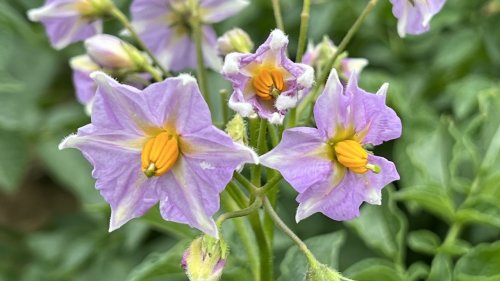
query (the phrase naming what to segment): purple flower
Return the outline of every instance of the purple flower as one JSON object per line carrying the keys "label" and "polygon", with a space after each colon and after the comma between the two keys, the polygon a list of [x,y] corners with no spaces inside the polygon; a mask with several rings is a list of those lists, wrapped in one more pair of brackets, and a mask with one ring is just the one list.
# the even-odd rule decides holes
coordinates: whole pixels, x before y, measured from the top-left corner
{"label": "purple flower", "polygon": [[94,61],[101,66],[107,68],[112,68],[130,70],[140,69],[144,64],[148,64],[148,60],[133,46],[117,37],[106,34],[99,34],[86,39],[84,43],[87,53],[92,59]]}
{"label": "purple flower", "polygon": [[209,109],[201,95],[195,79],[187,74],[150,85],[143,91],[121,84],[102,72],[95,72],[91,75],[98,86],[91,117],[92,123],[79,129],[77,135],[72,135],[63,140],[59,148],[78,148],[94,167],[92,174],[96,181],[96,187],[104,198],[111,206],[110,232],[117,229],[130,220],[143,214],[158,202],[163,219],[187,224],[213,236],[218,237],[217,227],[212,217],[219,208],[219,195],[230,180],[236,167],[244,163],[254,163],[258,161],[254,152],[245,146],[234,143],[226,134],[212,126]]}
{"label": "purple flower", "polygon": [[229,106],[245,118],[256,114],[274,124],[281,124],[288,109],[296,106],[299,101],[307,94],[314,81],[314,70],[308,65],[293,62],[286,56],[286,50],[288,43],[288,39],[281,30],[275,29],[270,35],[266,41],[258,48],[254,54],[231,53],[226,56],[222,72],[223,76],[232,83],[234,90],[229,101]]}
{"label": "purple flower", "polygon": [[384,84],[376,94],[368,93],[358,87],[356,75],[353,73],[345,89],[338,77],[336,70],[332,71],[322,94],[318,99],[313,110],[317,128],[299,127],[286,130],[280,144],[271,151],[261,157],[261,164],[279,170],[286,180],[300,193],[296,200],[300,203],[296,216],[297,222],[317,212],[321,212],[334,220],[349,220],[359,215],[359,208],[363,201],[373,204],[381,204],[381,189],[390,182],[398,180],[399,176],[393,163],[385,159],[367,152],[364,146],[368,144],[378,145],[385,141],[397,138],[401,135],[401,121],[393,110],[385,105],[385,98],[388,85]]}
{"label": "purple flower", "polygon": [[[302,63],[309,65],[315,68],[317,74],[333,56],[337,49],[334,43],[326,35],[321,42],[315,46],[310,42],[306,51],[302,59]],[[340,65],[337,67],[340,71],[340,75],[346,79],[350,78],[352,73],[357,73],[359,77],[359,75],[365,66],[368,65],[368,60],[364,58],[354,58],[340,57]]]}
{"label": "purple flower", "polygon": [[430,28],[429,24],[432,17],[440,11],[446,0],[390,0],[393,5],[393,9],[392,9],[394,16],[398,18],[398,33],[400,37],[405,37],[406,33],[415,35],[427,32]]}
{"label": "purple flower", "polygon": [[[196,53],[194,41],[192,39],[190,21],[192,10],[190,6],[190,1],[180,0],[134,0],[131,6],[132,23],[145,43],[158,58],[162,65],[168,69],[175,71],[196,67]],[[204,37],[202,42],[204,58],[207,65],[215,70],[219,70],[221,66],[221,61],[217,54],[216,48],[217,37],[215,31],[209,24],[215,23],[223,20],[236,14],[248,4],[248,1],[242,0],[199,0],[199,7],[201,19],[203,24],[202,31]]]}
{"label": "purple flower", "polygon": [[105,0],[47,0],[44,6],[34,9],[28,11],[28,16],[30,20],[40,22],[45,26],[47,34],[53,47],[57,49],[61,49],[72,43],[80,41],[102,32],[102,21],[99,19],[104,15],[111,5],[109,1]]}

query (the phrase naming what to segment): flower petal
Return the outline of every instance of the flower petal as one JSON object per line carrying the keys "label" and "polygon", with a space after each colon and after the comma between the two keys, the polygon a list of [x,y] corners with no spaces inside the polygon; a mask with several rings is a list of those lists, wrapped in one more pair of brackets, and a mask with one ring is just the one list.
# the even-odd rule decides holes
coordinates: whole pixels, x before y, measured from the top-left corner
{"label": "flower petal", "polygon": [[387,106],[385,103],[388,84],[383,85],[376,94],[369,93],[358,87],[357,82],[357,74],[353,73],[346,88],[346,94],[352,97],[351,104],[352,119],[354,122],[356,132],[361,132],[365,135],[361,143],[368,144],[378,145],[385,141],[391,140],[400,137],[402,128],[401,121],[393,109]]}
{"label": "flower petal", "polygon": [[173,126],[178,134],[182,135],[198,131],[204,128],[212,126],[211,119],[211,115],[208,106],[202,97],[195,78],[187,74],[182,74],[177,77],[168,79],[162,82],[152,84],[144,90],[143,95],[146,96],[146,101],[148,104],[150,115],[154,118],[154,123],[158,126],[162,127],[166,125]]}
{"label": "flower petal", "polygon": [[188,224],[214,237],[218,237],[218,230],[212,217],[218,209],[220,204],[219,199],[219,194],[216,189],[212,186],[209,178],[205,178],[196,174],[196,170],[192,168],[191,164],[183,157],[179,157],[176,163],[170,172],[160,177],[160,194],[165,194],[165,196],[161,195],[160,206],[160,211],[163,218],[171,221]]}
{"label": "flower petal", "polygon": [[[337,221],[349,220],[359,216],[359,208],[363,202],[367,202],[371,204],[380,204],[381,200],[381,191],[386,185],[395,180],[400,179],[393,163],[381,157],[369,155],[369,163],[381,166],[381,172],[377,174],[370,171],[364,174],[359,174],[351,172],[340,166],[336,166],[335,171],[328,179],[311,187],[297,197],[297,200],[300,204],[296,216],[297,222],[317,212],[320,212],[329,217]],[[342,168],[346,173],[341,177],[338,176],[342,174]]]}
{"label": "flower petal", "polygon": [[92,175],[96,180],[96,189],[98,189],[105,200],[110,204],[112,211],[110,225],[110,231],[117,229],[133,218],[141,216],[152,206],[158,202],[156,187],[156,178],[149,179],[145,177],[140,168],[140,156],[143,138],[135,135],[128,135],[120,131],[115,132],[100,130],[92,125],[88,125],[78,130],[78,135],[74,135],[67,138],[60,144],[59,148],[76,148],[80,150],[84,156],[94,167]]}
{"label": "flower petal", "polygon": [[285,179],[291,184],[293,188],[299,192],[303,192],[311,186],[324,181],[329,177],[332,171],[332,161],[333,153],[321,134],[317,129],[313,128],[299,127],[300,128],[287,129],[283,134],[282,141],[271,151],[260,157],[261,164],[268,167],[279,170]]}
{"label": "flower petal", "polygon": [[317,128],[320,130],[325,137],[329,138],[333,137],[336,131],[339,127],[343,128],[347,128],[350,126],[348,117],[348,108],[351,100],[351,96],[344,94],[344,87],[340,81],[336,70],[332,69],[323,91],[316,101],[314,108],[314,116]]}
{"label": "flower petal", "polygon": [[121,130],[132,131],[139,135],[143,134],[146,128],[151,126],[149,110],[140,90],[126,85],[121,84],[103,72],[92,72],[91,76],[98,85],[98,89],[94,100],[92,116],[91,115],[92,122],[96,127],[105,128],[112,130]]}
{"label": "flower petal", "polygon": [[202,17],[204,22],[211,23],[215,23],[221,21],[234,15],[239,12],[249,4],[249,2],[244,0],[201,0],[200,3]]}
{"label": "flower petal", "polygon": [[407,0],[390,0],[393,5],[392,11],[395,17],[398,18],[398,33],[400,37],[405,37],[406,33],[414,35],[424,33],[430,29],[429,23],[432,17],[440,11],[446,0],[414,0],[414,4]]}

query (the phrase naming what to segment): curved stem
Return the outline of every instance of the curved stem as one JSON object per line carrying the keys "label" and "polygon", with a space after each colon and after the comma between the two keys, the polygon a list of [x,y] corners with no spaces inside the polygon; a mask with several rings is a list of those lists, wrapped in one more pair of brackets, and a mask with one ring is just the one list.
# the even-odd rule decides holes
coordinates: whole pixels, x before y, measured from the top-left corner
{"label": "curved stem", "polygon": [[283,178],[281,174],[277,174],[267,181],[267,183],[259,189],[259,193],[264,195],[269,192],[273,190],[277,185]]}
{"label": "curved stem", "polygon": [[258,196],[253,203],[248,207],[244,209],[238,210],[231,212],[225,213],[219,216],[216,223],[219,228],[222,224],[225,221],[229,219],[234,218],[246,216],[258,210],[262,205],[262,199]]}
{"label": "curved stem", "polygon": [[316,84],[312,92],[304,98],[303,102],[299,106],[298,111],[298,115],[301,116],[301,114],[315,99],[318,92],[321,87],[325,82],[332,68],[340,54],[344,51],[354,35],[358,31],[365,19],[375,6],[379,0],[370,0],[362,12],[358,17],[355,22],[348,31],[345,37],[343,38],[336,51],[325,67],[316,83]]}
{"label": "curved stem", "polygon": [[[162,66],[156,57],[151,51],[145,44],[139,36],[128,19],[117,7],[113,7],[110,11],[110,16],[111,16],[118,20],[124,27],[124,28],[128,30],[130,34],[136,41],[140,47],[142,49],[146,52],[153,62],[162,72],[165,77],[168,77],[172,75],[164,68]],[[157,78],[154,79],[157,80]]]}
{"label": "curved stem", "polygon": [[284,31],[284,27],[279,0],[272,0],[272,3],[274,15],[277,27],[281,30]]}
{"label": "curved stem", "polygon": [[233,175],[234,179],[235,179],[250,193],[254,193],[257,191],[257,187],[256,187],[245,177],[239,173],[237,172],[236,171]]}
{"label": "curved stem", "polygon": [[306,244],[283,222],[272,206],[267,198],[264,198],[264,208],[276,225],[279,228],[293,241],[304,254],[310,264],[314,264],[318,263],[318,262],[312,253],[308,248]]}

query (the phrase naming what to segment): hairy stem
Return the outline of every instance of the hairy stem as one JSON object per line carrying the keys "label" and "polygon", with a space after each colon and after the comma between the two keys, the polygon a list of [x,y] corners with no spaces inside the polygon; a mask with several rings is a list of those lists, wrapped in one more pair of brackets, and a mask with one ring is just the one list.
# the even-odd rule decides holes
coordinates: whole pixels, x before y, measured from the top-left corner
{"label": "hairy stem", "polygon": [[246,216],[258,210],[262,205],[262,199],[258,196],[251,205],[246,208],[226,213],[223,214],[219,216],[216,223],[219,228],[222,224],[225,221],[229,219],[234,218]]}
{"label": "hairy stem", "polygon": [[[110,11],[109,15],[116,19],[122,24],[124,28],[128,30],[130,34],[134,39],[140,47],[140,48],[146,52],[153,62],[161,71],[166,78],[172,75],[164,68],[162,66],[156,57],[151,51],[145,44],[139,36],[128,19],[117,7],[113,7]],[[151,75],[158,81],[157,77],[156,77],[150,72]],[[161,78],[158,80],[161,81]]]}
{"label": "hairy stem", "polygon": [[296,62],[301,62],[304,52],[307,38],[307,34],[309,22],[310,6],[310,0],[304,0],[303,3],[303,8],[301,13],[301,17],[300,30],[298,44],[296,56]]}
{"label": "hairy stem", "polygon": [[318,262],[305,243],[284,223],[276,212],[267,198],[264,198],[264,208],[276,225],[279,228],[293,241],[304,254],[310,264],[314,264]]}

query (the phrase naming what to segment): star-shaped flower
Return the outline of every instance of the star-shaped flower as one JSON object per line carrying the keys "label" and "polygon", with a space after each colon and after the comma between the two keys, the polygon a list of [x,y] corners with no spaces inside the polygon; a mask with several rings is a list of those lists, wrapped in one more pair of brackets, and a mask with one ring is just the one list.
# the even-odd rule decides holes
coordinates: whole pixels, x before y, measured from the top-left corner
{"label": "star-shaped flower", "polygon": [[405,37],[406,33],[415,35],[427,32],[430,28],[430,22],[433,16],[439,12],[443,6],[446,0],[390,0],[393,5],[393,13],[398,19],[398,33],[401,37]]}
{"label": "star-shaped flower", "polygon": [[258,48],[254,54],[231,53],[226,56],[222,72],[223,76],[232,83],[234,90],[229,101],[229,106],[245,118],[256,114],[274,124],[281,124],[288,109],[295,107],[300,100],[308,93],[314,81],[314,71],[311,66],[305,64],[292,62],[286,55],[288,39],[281,30],[275,29],[264,43]]}
{"label": "star-shaped flower", "polygon": [[245,146],[235,143],[224,133],[212,125],[208,106],[202,98],[195,79],[188,75],[182,75],[151,85],[142,91],[127,85],[122,85],[102,72],[94,72],[91,76],[99,86],[94,101],[90,124],[79,129],[77,134],[69,136],[60,144],[60,148],[78,148],[94,167],[92,175],[96,180],[96,187],[104,198],[111,206],[110,231],[117,229],[133,218],[141,216],[150,208],[160,201],[161,216],[166,220],[187,224],[217,238],[217,228],[212,217],[219,208],[219,195],[231,179],[235,168],[244,163],[254,163],[258,161],[254,152]]}
{"label": "star-shaped flower", "polygon": [[368,93],[358,87],[356,74],[352,75],[346,87],[342,85],[335,70],[332,70],[324,90],[316,102],[314,112],[317,128],[299,127],[285,130],[280,145],[261,157],[261,164],[279,170],[283,176],[299,193],[297,200],[300,204],[296,216],[297,222],[319,211],[334,220],[349,220],[359,215],[359,208],[363,201],[373,204],[381,204],[381,189],[390,182],[398,180],[399,176],[393,163],[381,157],[376,156],[368,152],[364,146],[368,144],[378,145],[385,141],[397,138],[401,135],[401,121],[393,110],[385,105],[385,97],[388,85],[384,84],[376,94]]}
{"label": "star-shaped flower", "polygon": [[[132,23],[145,43],[157,57],[162,65],[166,68],[175,71],[196,67],[196,53],[195,44],[192,38],[192,33],[190,22],[192,15],[192,7],[189,6],[191,1],[183,0],[133,0],[131,7]],[[199,11],[202,23],[202,27],[203,41],[202,39],[204,59],[207,65],[215,70],[219,70],[221,66],[221,61],[217,54],[216,48],[217,36],[214,29],[209,25],[223,20],[236,14],[248,5],[248,1],[242,0],[199,0]]]}

